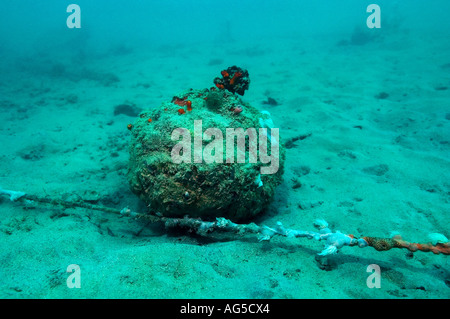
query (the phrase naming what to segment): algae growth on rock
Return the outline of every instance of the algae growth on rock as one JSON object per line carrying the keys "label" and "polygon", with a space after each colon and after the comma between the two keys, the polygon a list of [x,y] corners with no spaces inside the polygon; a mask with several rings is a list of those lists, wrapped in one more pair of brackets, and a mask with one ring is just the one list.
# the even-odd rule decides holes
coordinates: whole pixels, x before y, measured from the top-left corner
{"label": "algae growth on rock", "polygon": [[[164,102],[161,106],[142,112],[133,125],[128,127],[131,131],[130,154],[128,178],[132,191],[140,197],[147,205],[150,213],[157,213],[167,217],[198,217],[205,220],[211,220],[217,217],[225,217],[235,221],[248,220],[265,210],[272,200],[276,187],[280,184],[283,172],[285,153],[282,144],[271,136],[273,123],[268,112],[261,112],[227,90],[212,88],[200,90],[191,89],[174,96],[171,101]],[[268,153],[273,152],[271,146],[276,143],[278,147],[277,162],[278,166],[274,174],[261,174],[261,168],[272,164],[261,162],[261,150],[258,144],[256,161],[250,161],[250,137],[245,135],[247,129],[253,129],[257,132],[267,132],[266,140]],[[245,163],[237,162],[238,147],[234,147],[234,162],[227,161],[226,143],[227,139],[227,128],[242,133],[245,143]],[[172,136],[174,130],[181,128],[192,138],[192,149],[183,150],[180,154],[186,156],[186,152],[192,154],[192,161],[176,163],[172,155],[173,150],[180,141]],[[195,144],[200,135],[200,152],[211,152],[217,161],[208,163],[202,159],[200,163],[194,160]],[[219,129],[222,134],[222,150],[218,147],[211,149],[211,142],[220,137],[206,134],[209,128]],[[240,137],[232,137],[233,143]]]}

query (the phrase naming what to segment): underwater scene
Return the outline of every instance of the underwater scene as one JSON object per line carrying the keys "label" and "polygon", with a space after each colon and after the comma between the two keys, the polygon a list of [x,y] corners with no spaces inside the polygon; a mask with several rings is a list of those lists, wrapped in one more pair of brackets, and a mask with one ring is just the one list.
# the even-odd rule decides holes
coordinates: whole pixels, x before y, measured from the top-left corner
{"label": "underwater scene", "polygon": [[[343,1],[271,0],[211,1],[201,0],[57,1],[5,0],[1,2],[0,39],[0,299],[274,299],[449,299],[450,293],[450,57],[449,0],[422,1],[354,0]],[[207,313],[207,309],[185,307],[178,313]],[[270,303],[252,310],[268,313]]]}

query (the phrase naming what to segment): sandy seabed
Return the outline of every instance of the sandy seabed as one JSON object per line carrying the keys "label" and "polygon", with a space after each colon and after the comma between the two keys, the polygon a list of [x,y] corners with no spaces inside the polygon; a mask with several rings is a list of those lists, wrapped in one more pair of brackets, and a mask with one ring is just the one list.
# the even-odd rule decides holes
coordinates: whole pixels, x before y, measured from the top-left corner
{"label": "sandy seabed", "polygon": [[[0,185],[4,188],[69,199],[83,198],[97,204],[119,208],[127,206],[141,211],[145,208],[129,189],[126,177],[129,135],[126,124],[133,123],[135,117],[113,111],[118,104],[130,105],[139,111],[156,106],[187,88],[209,88],[222,69],[235,65],[248,68],[251,80],[250,89],[243,98],[258,109],[270,111],[283,139],[305,134],[309,136],[288,148],[284,178],[268,211],[254,221],[259,224],[274,225],[279,221],[289,228],[312,230],[315,218],[325,219],[333,229],[359,236],[387,237],[394,231],[413,242],[426,242],[429,232],[449,235],[450,153],[450,42],[420,37],[392,39],[358,46],[327,39],[279,39],[265,42],[165,47],[112,53],[81,62],[62,58],[58,60],[36,57],[4,64],[0,86]],[[3,197],[0,203],[0,298],[450,298],[450,278],[448,256],[419,252],[412,254],[404,250],[376,251],[372,248],[345,247],[337,254],[319,262],[315,255],[323,249],[323,243],[305,239],[274,238],[269,242],[258,242],[255,237],[204,238],[166,230],[162,226],[94,211],[39,206],[28,209]],[[81,267],[81,289],[69,289],[66,283],[70,263]],[[369,289],[366,283],[370,263],[381,267],[381,287]],[[279,105],[265,104],[269,97],[275,99]]]}

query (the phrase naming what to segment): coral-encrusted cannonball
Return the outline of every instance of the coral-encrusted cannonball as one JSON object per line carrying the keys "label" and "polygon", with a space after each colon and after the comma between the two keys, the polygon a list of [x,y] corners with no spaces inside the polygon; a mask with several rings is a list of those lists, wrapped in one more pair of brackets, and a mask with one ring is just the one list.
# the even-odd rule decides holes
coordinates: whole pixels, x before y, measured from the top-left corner
{"label": "coral-encrusted cannonball", "polygon": [[[285,154],[284,149],[274,131],[267,130],[273,123],[268,112],[260,112],[229,91],[216,88],[209,90],[189,90],[178,95],[158,107],[141,113],[132,126],[131,133],[129,168],[127,176],[132,190],[149,206],[149,213],[158,213],[168,217],[199,217],[205,220],[212,220],[218,217],[223,217],[236,221],[246,220],[262,212],[268,207],[281,180]],[[238,138],[233,137],[234,147],[233,162],[227,163],[227,128],[239,133],[239,127],[245,142],[245,163],[238,163]],[[261,149],[250,147],[250,137],[246,138],[244,134],[246,129],[256,132],[256,139],[267,138],[267,155],[273,157],[271,162],[261,162]],[[262,174],[262,168],[276,167],[271,174]],[[263,134],[259,134],[259,128],[264,128]],[[276,160],[276,147],[278,147],[278,155]],[[198,163],[199,148],[201,157]],[[256,160],[250,161],[253,156]]]}

